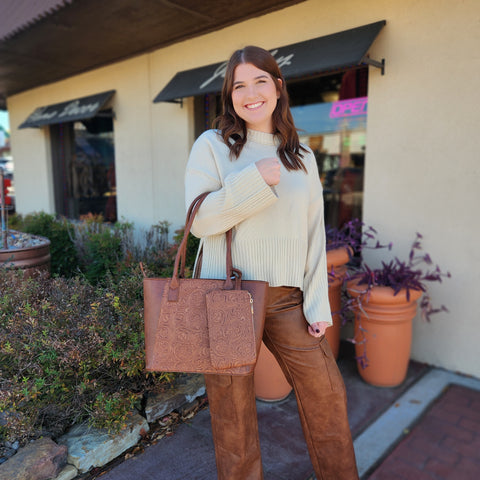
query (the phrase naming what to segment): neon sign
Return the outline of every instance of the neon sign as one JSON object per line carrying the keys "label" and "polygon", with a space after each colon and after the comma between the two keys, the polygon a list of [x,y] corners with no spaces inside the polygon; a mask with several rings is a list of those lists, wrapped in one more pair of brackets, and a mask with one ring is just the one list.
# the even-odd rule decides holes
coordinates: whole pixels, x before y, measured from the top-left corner
{"label": "neon sign", "polygon": [[362,98],[357,98],[339,101],[333,103],[329,114],[330,118],[337,118],[354,116],[363,115],[367,115],[368,97],[360,97]]}

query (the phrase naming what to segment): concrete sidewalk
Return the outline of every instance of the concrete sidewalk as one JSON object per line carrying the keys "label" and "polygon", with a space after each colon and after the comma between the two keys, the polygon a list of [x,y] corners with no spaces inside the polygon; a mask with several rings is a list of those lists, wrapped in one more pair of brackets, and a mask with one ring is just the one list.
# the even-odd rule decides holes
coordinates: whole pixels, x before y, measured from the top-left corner
{"label": "concrete sidewalk", "polygon": [[[480,396],[480,381],[433,368],[411,361],[406,381],[401,386],[393,388],[379,388],[368,385],[359,378],[353,357],[346,346],[347,354],[341,353],[338,363],[346,384],[349,406],[349,417],[360,475],[364,479],[420,480],[424,478],[440,480],[449,478],[462,479],[468,477],[454,477],[430,476],[418,469],[427,462],[443,462],[442,458],[435,458],[435,451],[440,456],[442,449],[433,450],[429,446],[439,441],[436,437],[420,442],[428,451],[422,464],[417,456],[417,475],[408,477],[410,458],[401,459],[402,450],[395,450],[396,445],[404,443],[411,428],[440,396],[450,384],[461,385]],[[158,443],[147,448],[144,452],[117,465],[101,476],[101,480],[216,480],[214,453],[208,409],[203,409],[188,423],[180,425],[172,436],[161,439]],[[261,446],[265,480],[303,480],[315,478],[308,455],[299,420],[294,395],[290,394],[286,400],[274,403],[257,402]],[[472,428],[480,422],[478,401],[471,400],[467,407],[467,417],[472,423],[468,424],[458,419],[458,428]],[[470,478],[480,478],[480,447],[476,456],[468,457],[467,464],[470,469],[478,467],[479,475]],[[463,438],[467,448],[471,452],[474,446],[479,446],[479,436],[472,438],[466,434]],[[460,455],[451,460],[453,464],[462,460]],[[393,458],[400,462],[396,466],[391,463]],[[439,431],[430,429],[434,437]],[[478,443],[468,444],[467,439]],[[456,393],[456,398],[463,396]]]}

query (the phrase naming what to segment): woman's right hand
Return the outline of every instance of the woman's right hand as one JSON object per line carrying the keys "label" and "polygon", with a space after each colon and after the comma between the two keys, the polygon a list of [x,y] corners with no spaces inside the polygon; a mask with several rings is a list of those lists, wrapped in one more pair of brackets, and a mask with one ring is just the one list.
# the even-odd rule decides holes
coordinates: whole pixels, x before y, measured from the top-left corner
{"label": "woman's right hand", "polygon": [[274,157],[264,158],[256,162],[256,166],[266,183],[270,186],[277,185],[280,181],[280,163],[279,159]]}

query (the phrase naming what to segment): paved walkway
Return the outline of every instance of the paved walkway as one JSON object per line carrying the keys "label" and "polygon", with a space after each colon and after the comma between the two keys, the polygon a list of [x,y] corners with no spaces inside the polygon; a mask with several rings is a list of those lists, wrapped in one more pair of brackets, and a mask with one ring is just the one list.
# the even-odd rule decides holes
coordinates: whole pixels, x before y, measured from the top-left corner
{"label": "paved walkway", "polygon": [[380,480],[475,480],[480,478],[480,380],[455,374],[441,369],[432,369],[410,388],[386,411],[361,434],[354,441],[360,473],[363,479]]}
{"label": "paved walkway", "polygon": [[[439,369],[432,369],[422,364],[411,362],[406,380],[401,386],[393,388],[378,388],[367,384],[359,378],[353,358],[341,356],[338,363],[345,380],[349,404],[349,417],[361,480],[415,480],[480,479],[480,381]],[[197,414],[188,424],[180,425],[172,436],[164,438],[140,454],[119,464],[101,476],[101,480],[216,480],[216,471],[208,408]],[[292,393],[285,401],[274,403],[257,402],[261,446],[265,480],[298,480],[315,479],[301,430],[294,397]]]}
{"label": "paved walkway", "polygon": [[409,479],[422,480],[474,480],[480,478],[480,391],[474,390],[458,385],[451,385],[426,413],[421,420],[406,437],[383,462],[368,479],[373,480],[405,480]]}

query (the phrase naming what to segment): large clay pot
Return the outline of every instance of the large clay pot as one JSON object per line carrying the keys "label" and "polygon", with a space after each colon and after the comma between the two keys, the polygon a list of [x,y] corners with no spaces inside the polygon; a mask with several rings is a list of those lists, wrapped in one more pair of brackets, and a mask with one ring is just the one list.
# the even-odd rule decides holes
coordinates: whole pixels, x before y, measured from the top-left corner
{"label": "large clay pot", "polygon": [[44,238],[41,244],[29,247],[10,249],[0,249],[0,268],[5,268],[9,270],[21,270],[25,277],[30,277],[40,272],[50,272],[50,262],[51,258],[50,251],[50,240]]}
{"label": "large clay pot", "polygon": [[[255,369],[255,390],[256,398],[261,400],[273,402],[282,400],[288,396],[292,389],[285,377],[277,361],[273,355],[262,342],[261,348]],[[344,276],[346,272],[345,264],[349,261],[349,255],[346,247],[327,251],[327,266],[329,272],[334,272],[334,276],[329,275],[329,299],[332,312],[338,312],[341,307],[341,289]],[[338,313],[333,316],[333,325],[327,329],[325,335],[336,358],[338,357],[340,338],[341,319]]]}
{"label": "large clay pot", "polygon": [[417,311],[417,300],[421,297],[422,291],[410,290],[410,297],[407,301],[406,290],[402,290],[396,295],[391,287],[374,286],[369,292],[365,292],[365,286],[359,285],[354,282],[348,285],[347,291],[353,297],[359,300],[361,306],[355,307],[355,350],[359,374],[369,384],[382,387],[392,387],[401,384],[406,377],[410,357],[412,334],[412,321]]}
{"label": "large clay pot", "polygon": [[339,312],[341,308],[341,294],[343,281],[347,270],[346,265],[350,258],[347,248],[339,248],[327,251],[327,266],[329,274],[328,283],[329,281],[329,297],[330,307],[332,314],[333,325],[326,330],[325,336],[333,352],[335,359],[338,359],[341,327],[342,322]]}
{"label": "large clay pot", "polygon": [[292,389],[278,363],[274,356],[262,342],[259,355],[254,374],[255,394],[257,399],[269,402],[279,401],[285,399],[290,393]]}

